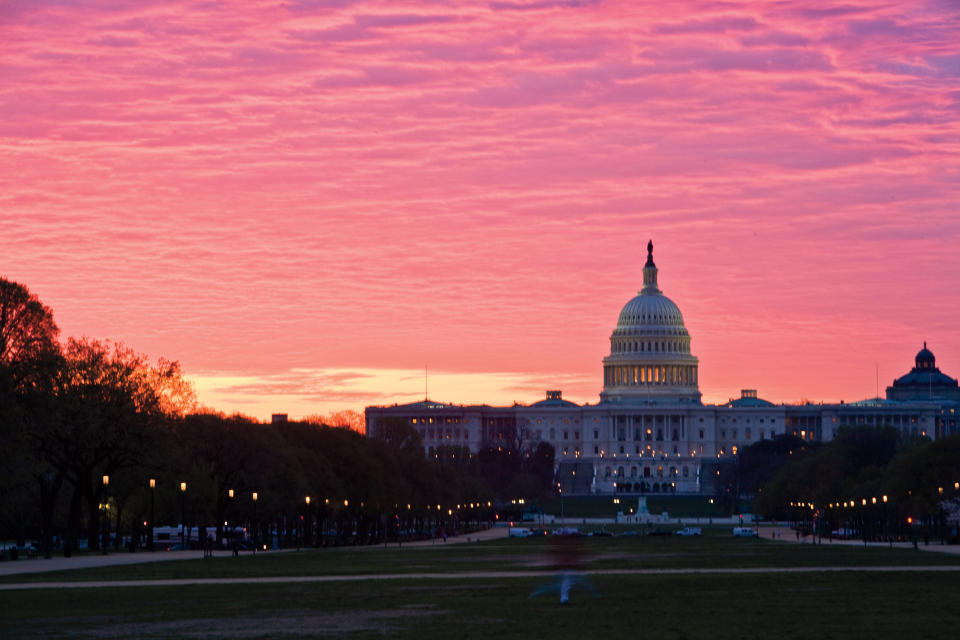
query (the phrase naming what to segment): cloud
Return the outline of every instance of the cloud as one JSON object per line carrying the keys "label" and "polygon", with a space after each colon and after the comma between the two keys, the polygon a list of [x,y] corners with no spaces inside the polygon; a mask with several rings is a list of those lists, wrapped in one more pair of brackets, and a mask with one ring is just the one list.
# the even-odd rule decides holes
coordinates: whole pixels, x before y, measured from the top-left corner
{"label": "cloud", "polygon": [[[0,90],[0,244],[9,276],[28,284],[55,312],[64,334],[116,338],[143,352],[175,358],[206,383],[201,397],[212,406],[311,413],[419,398],[421,365],[437,371],[436,397],[456,402],[531,402],[556,385],[578,402],[597,399],[599,370],[619,308],[639,289],[645,242],[654,237],[664,290],[681,305],[701,361],[703,392],[751,386],[759,371],[784,398],[860,395],[854,362],[825,361],[856,346],[873,361],[898,363],[916,333],[945,346],[937,359],[960,362],[949,331],[960,302],[950,275],[959,271],[955,204],[960,196],[960,164],[955,149],[958,120],[956,8],[949,3],[800,6],[688,1],[655,9],[628,1],[467,4],[344,2],[247,3],[230,9],[193,1],[6,4],[0,30],[5,49]],[[888,305],[890,291],[906,291],[925,304]]]}
{"label": "cloud", "polygon": [[724,16],[708,19],[701,19],[689,20],[678,23],[662,24],[653,27],[656,33],[667,35],[684,34],[712,34],[725,33],[729,31],[751,31],[756,29],[760,26],[754,18],[750,17]]}

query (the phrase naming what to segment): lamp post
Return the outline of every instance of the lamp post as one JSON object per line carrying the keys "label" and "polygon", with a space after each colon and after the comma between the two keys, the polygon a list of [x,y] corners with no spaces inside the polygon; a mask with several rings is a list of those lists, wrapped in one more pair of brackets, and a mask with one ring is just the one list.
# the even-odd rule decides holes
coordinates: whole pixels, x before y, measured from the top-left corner
{"label": "lamp post", "polygon": [[104,515],[103,520],[102,547],[102,552],[105,556],[107,553],[107,548],[109,540],[109,521],[107,509],[108,509],[108,500],[107,491],[109,483],[109,475],[103,475],[102,479],[103,491],[103,513]]}
{"label": "lamp post", "polygon": [[187,487],[187,482],[180,482],[181,500],[181,549],[186,550],[185,541],[185,494]]}
{"label": "lamp post", "polygon": [[253,522],[253,553],[255,556],[257,550],[258,538],[257,511],[258,493],[256,492],[252,492],[252,498],[254,511]]}
{"label": "lamp post", "polygon": [[151,504],[149,528],[149,540],[148,547],[150,551],[154,551],[154,532],[155,502],[155,496],[156,478],[149,478],[149,484],[151,500]]}
{"label": "lamp post", "polygon": [[303,543],[305,547],[310,546],[310,540],[312,532],[312,529],[310,517],[310,509],[311,497],[306,495],[305,500],[304,516],[303,527],[303,533],[304,541]]}
{"label": "lamp post", "polygon": [[234,497],[234,489],[228,489],[227,494],[228,500],[225,511],[225,519],[224,526],[227,531],[227,542],[232,545],[233,541],[233,534],[231,526],[229,525],[230,507]]}

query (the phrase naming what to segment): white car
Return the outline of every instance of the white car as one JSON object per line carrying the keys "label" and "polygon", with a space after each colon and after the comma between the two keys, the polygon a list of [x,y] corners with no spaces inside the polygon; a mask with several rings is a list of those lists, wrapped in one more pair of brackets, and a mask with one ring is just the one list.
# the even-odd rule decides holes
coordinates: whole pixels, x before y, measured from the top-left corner
{"label": "white car", "polygon": [[676,535],[683,536],[702,536],[702,528],[698,527],[686,527],[675,532]]}
{"label": "white car", "polygon": [[511,537],[525,538],[531,536],[531,529],[524,527],[512,527],[509,529],[508,536]]}
{"label": "white car", "polygon": [[738,537],[757,537],[758,533],[755,529],[747,527],[736,527],[732,529],[733,536]]}

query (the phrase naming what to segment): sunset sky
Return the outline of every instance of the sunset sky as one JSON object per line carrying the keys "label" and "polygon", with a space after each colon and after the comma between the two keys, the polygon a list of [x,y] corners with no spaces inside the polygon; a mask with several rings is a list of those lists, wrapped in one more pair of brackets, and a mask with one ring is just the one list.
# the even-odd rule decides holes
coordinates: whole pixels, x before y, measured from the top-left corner
{"label": "sunset sky", "polygon": [[620,309],[641,287],[646,242],[653,238],[662,291],[679,305],[692,338],[705,402],[723,402],[749,387],[773,402],[857,400],[872,396],[910,368],[925,339],[945,374],[960,372],[960,2],[594,2],[508,1],[484,3],[306,1],[245,2],[14,0],[0,3],[0,275],[21,282],[52,308],[63,335],[113,339],[151,356],[179,360],[208,407],[265,418],[274,411],[299,416],[423,399],[426,364],[431,399],[459,403],[529,403],[555,388],[574,401],[596,402],[602,385],[601,363]]}

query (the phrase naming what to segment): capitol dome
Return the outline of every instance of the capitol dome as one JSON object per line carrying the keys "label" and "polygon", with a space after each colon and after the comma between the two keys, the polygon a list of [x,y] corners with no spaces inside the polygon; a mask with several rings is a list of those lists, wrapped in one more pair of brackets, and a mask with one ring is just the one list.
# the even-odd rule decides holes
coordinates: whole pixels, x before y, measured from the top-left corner
{"label": "capitol dome", "polygon": [[681,402],[701,402],[698,388],[698,359],[690,354],[690,336],[684,325],[682,314],[676,304],[659,290],[657,280],[658,270],[653,260],[653,245],[649,241],[647,260],[643,269],[644,285],[640,292],[623,307],[611,337],[611,353],[604,360],[604,390],[601,395],[602,401]]}

